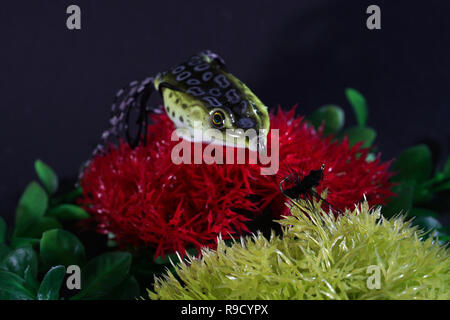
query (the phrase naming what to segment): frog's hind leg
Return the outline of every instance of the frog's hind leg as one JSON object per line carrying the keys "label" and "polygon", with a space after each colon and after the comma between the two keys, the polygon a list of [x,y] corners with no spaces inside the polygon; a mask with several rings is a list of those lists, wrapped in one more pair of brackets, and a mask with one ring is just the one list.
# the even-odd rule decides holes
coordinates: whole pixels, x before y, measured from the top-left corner
{"label": "frog's hind leg", "polygon": [[[132,148],[137,147],[143,135],[143,143],[146,144],[146,130],[148,123],[148,113],[151,109],[148,103],[150,97],[154,90],[153,82],[154,78],[152,76],[141,81],[133,81],[127,86],[119,90],[116,94],[115,99],[111,107],[111,117],[109,121],[110,125],[109,129],[104,132],[102,136],[103,142],[106,143],[111,141],[110,139],[114,137],[119,139],[124,137]],[[137,113],[137,118],[135,118],[135,123],[132,123],[132,112]],[[137,127],[135,135],[132,134],[133,126],[137,124]]]}
{"label": "frog's hind leg", "polygon": [[[126,86],[117,91],[114,101],[111,107],[111,116],[109,120],[109,128],[102,133],[101,140],[94,150],[91,156],[81,167],[79,175],[80,180],[85,169],[89,164],[95,155],[105,152],[108,144],[113,143],[114,139],[118,142],[120,139],[125,137],[132,148],[136,147],[143,135],[143,143],[146,144],[146,129],[148,125],[148,113],[151,109],[148,105],[148,101],[154,89],[153,86],[154,77],[149,77],[141,81],[135,81],[131,82]],[[138,112],[138,116],[135,124],[138,126],[136,136],[132,137],[130,132],[132,124],[130,126],[130,115],[133,110]]]}

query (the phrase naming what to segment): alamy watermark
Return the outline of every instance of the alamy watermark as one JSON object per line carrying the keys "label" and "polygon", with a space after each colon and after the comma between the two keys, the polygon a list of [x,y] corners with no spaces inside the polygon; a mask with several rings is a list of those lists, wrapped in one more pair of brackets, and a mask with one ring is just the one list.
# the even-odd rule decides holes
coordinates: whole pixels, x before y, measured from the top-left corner
{"label": "alamy watermark", "polygon": [[[66,27],[70,30],[81,30],[81,8],[77,5],[71,4],[66,9],[66,14],[70,15],[66,18]],[[377,5],[371,5],[366,8],[366,13],[371,15],[366,19],[366,25],[369,30],[377,30],[381,29],[381,8]]]}
{"label": "alamy watermark", "polygon": [[77,265],[69,265],[66,270],[66,274],[71,274],[67,277],[66,282],[66,287],[70,290],[77,289],[81,289],[81,270],[79,266]]}
{"label": "alamy watermark", "polygon": [[377,30],[381,29],[381,10],[379,6],[377,5],[371,5],[367,7],[366,13],[371,15],[366,19],[366,25],[369,30]]}
{"label": "alamy watermark", "polygon": [[66,13],[69,15],[66,20],[66,27],[70,30],[80,30],[81,28],[81,10],[79,6],[77,5],[69,5],[66,10]]}
{"label": "alamy watermark", "polygon": [[366,285],[369,290],[380,289],[381,287],[381,270],[380,266],[376,265],[371,265],[367,267],[366,272],[366,273],[370,275],[367,279],[366,284]]}

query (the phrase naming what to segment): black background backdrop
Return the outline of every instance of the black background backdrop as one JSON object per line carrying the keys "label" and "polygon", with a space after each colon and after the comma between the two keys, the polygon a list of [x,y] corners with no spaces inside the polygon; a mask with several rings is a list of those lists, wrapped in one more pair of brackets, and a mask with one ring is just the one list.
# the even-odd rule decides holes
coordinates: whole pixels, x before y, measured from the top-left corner
{"label": "black background backdrop", "polygon": [[[62,178],[70,180],[75,177],[82,162],[88,158],[107,122],[110,104],[117,89],[130,81],[155,74],[204,49],[211,49],[224,57],[230,71],[252,88],[264,103],[272,108],[280,104],[287,109],[298,102],[300,114],[309,114],[319,106],[330,103],[341,105],[347,113],[347,126],[356,123],[344,96],[345,87],[354,87],[366,95],[370,108],[369,124],[379,132],[376,143],[386,160],[396,157],[403,149],[423,141],[430,143],[438,161],[449,154],[450,144],[449,113],[450,65],[450,6],[447,1],[358,1],[354,0],[242,1],[125,1],[97,0],[93,1],[17,0],[0,3],[0,10],[0,214],[11,221],[18,198],[28,182],[34,177],[33,161],[38,157],[51,165]],[[80,5],[82,14],[82,30],[72,32],[66,28],[66,7],[71,4]],[[379,4],[382,14],[382,30],[371,31],[366,28],[366,9],[369,4]]]}

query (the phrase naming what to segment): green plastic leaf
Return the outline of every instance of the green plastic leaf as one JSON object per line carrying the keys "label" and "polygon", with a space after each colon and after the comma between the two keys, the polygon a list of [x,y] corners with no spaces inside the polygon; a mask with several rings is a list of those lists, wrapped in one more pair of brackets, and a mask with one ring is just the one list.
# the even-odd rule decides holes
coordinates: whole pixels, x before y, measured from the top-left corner
{"label": "green plastic leaf", "polygon": [[351,147],[355,145],[355,144],[359,142],[364,141],[363,145],[361,145],[365,148],[366,148],[370,147],[374,141],[376,137],[376,132],[372,128],[366,127],[353,127],[348,129],[343,132],[342,136],[347,136],[349,140],[349,143]]}
{"label": "green plastic leaf", "polygon": [[83,194],[82,188],[81,187],[77,187],[69,192],[61,195],[59,197],[55,198],[55,202],[59,204],[64,203],[70,203],[77,199],[78,198]]}
{"label": "green plastic leaf", "polygon": [[66,270],[64,266],[57,266],[52,268],[47,272],[42,281],[37,294],[37,298],[40,300],[59,300],[59,292],[63,281],[66,274]]}
{"label": "green plastic leaf", "polygon": [[37,294],[38,286],[39,288],[39,283],[36,277],[34,276],[30,266],[28,266],[25,271],[24,278],[25,281],[24,286],[31,292],[35,295]]}
{"label": "green plastic leaf", "polygon": [[40,180],[45,187],[48,193],[52,194],[56,192],[58,188],[58,178],[55,172],[46,164],[40,160],[36,160],[35,163],[35,170]]}
{"label": "green plastic leaf", "polygon": [[2,243],[0,243],[0,263],[6,255],[10,252],[11,252],[11,250],[6,244]]}
{"label": "green plastic leaf", "polygon": [[346,95],[348,100],[353,108],[357,121],[359,127],[363,127],[366,126],[367,121],[368,117],[368,109],[366,100],[363,95],[356,90],[351,88],[347,88],[345,92]]}
{"label": "green plastic leaf", "polygon": [[32,270],[30,266],[28,266],[25,270],[24,278],[25,282],[24,284],[25,288],[26,288],[35,295],[36,295],[39,285],[39,284],[36,278],[33,274]]}
{"label": "green plastic leaf", "polygon": [[442,172],[437,172],[435,177],[436,178],[432,179],[434,185],[433,186],[433,190],[436,192],[445,191],[450,190],[450,157],[449,157],[446,162],[445,164]]}
{"label": "green plastic leaf", "polygon": [[444,166],[444,168],[443,173],[446,178],[450,177],[450,157],[449,157],[446,162]]}
{"label": "green plastic leaf", "polygon": [[164,273],[168,270],[174,271],[173,267],[169,264],[158,264],[153,262],[155,261],[151,258],[154,253],[155,252],[149,253],[148,251],[148,255],[144,255],[137,253],[133,255],[133,261],[130,273],[138,279],[139,283],[153,283],[155,277]]}
{"label": "green plastic leaf", "polygon": [[11,247],[14,249],[26,247],[33,247],[37,246],[40,242],[40,239],[36,238],[16,237],[12,239],[11,243]]}
{"label": "green plastic leaf", "polygon": [[340,107],[333,105],[327,105],[320,108],[313,113],[308,119],[313,125],[317,128],[324,124],[324,135],[335,134],[341,130],[344,125],[345,119],[344,111]]}
{"label": "green plastic leaf", "polygon": [[72,298],[74,299],[89,298],[87,299],[99,298],[106,295],[115,287],[125,280],[129,272],[131,264],[131,254],[124,252],[113,252],[109,253],[106,253],[96,257],[88,262],[82,270],[82,291]]}
{"label": "green plastic leaf", "polygon": [[386,217],[391,217],[401,213],[405,214],[405,213],[409,212],[412,208],[413,201],[414,187],[409,185],[402,185],[398,186],[392,187],[392,191],[397,195],[392,198],[388,204],[382,208],[382,214]]}
{"label": "green plastic leaf", "polygon": [[415,204],[419,204],[427,202],[433,198],[433,192],[427,187],[421,184],[415,184],[415,188],[414,192],[413,201]]}
{"label": "green plastic leaf", "polygon": [[20,248],[12,251],[6,255],[3,259],[0,264],[0,269],[7,271],[12,272],[23,278],[25,277],[25,271],[29,266],[31,274],[35,277],[37,276],[38,265],[38,261],[37,256],[34,250],[29,247],[24,248]]}
{"label": "green plastic leaf", "polygon": [[445,181],[444,183],[440,184],[432,189],[434,189],[434,191],[438,192],[450,190],[450,181]]}
{"label": "green plastic leaf", "polygon": [[450,232],[450,226],[444,226],[440,228],[439,227],[439,231],[443,233],[449,234]]}
{"label": "green plastic leaf", "polygon": [[0,243],[4,243],[6,238],[6,230],[7,230],[5,221],[4,220],[1,216],[0,219]]}
{"label": "green plastic leaf", "polygon": [[90,216],[84,209],[78,206],[70,204],[63,204],[56,207],[49,211],[48,215],[62,220],[79,220],[89,218]]}
{"label": "green plastic leaf", "polygon": [[429,189],[431,189],[435,192],[443,191],[446,190],[450,190],[450,158],[448,158],[444,166],[442,171],[436,171],[436,173],[434,177],[426,182],[424,185],[426,187],[432,187]]}
{"label": "green plastic leaf", "polygon": [[34,295],[29,290],[25,288],[24,283],[25,285],[25,280],[16,274],[8,271],[0,270],[0,300],[31,300],[35,299]]}
{"label": "green plastic leaf", "polygon": [[[444,242],[450,242],[450,235],[439,235],[438,237],[440,238],[438,239]],[[442,245],[446,244],[444,243],[440,244]]]}
{"label": "green plastic leaf", "polygon": [[37,221],[33,224],[24,229],[22,233],[27,238],[41,238],[42,234],[47,231],[49,230],[56,229],[61,229],[62,227],[60,223],[54,218],[45,216],[35,220]]}
{"label": "green plastic leaf", "polygon": [[135,299],[140,296],[140,289],[139,284],[136,279],[132,276],[128,276],[124,281],[114,288],[106,295],[102,297],[102,299],[109,300],[131,300]]}
{"label": "green plastic leaf", "polygon": [[57,229],[53,230],[47,231],[43,234],[40,244],[40,256],[44,265],[48,266],[63,265],[63,266],[76,265],[80,266],[84,265],[86,259],[84,246],[79,240],[78,238],[69,232],[62,230]]}
{"label": "green plastic leaf", "polygon": [[15,229],[14,236],[23,236],[24,231],[31,225],[35,223],[39,218],[43,217],[47,209],[48,203],[48,197],[45,191],[38,183],[33,181],[28,185],[20,199],[18,206],[16,210],[16,224]]}
{"label": "green plastic leaf", "polygon": [[395,162],[393,166],[394,170],[399,172],[393,177],[393,181],[413,181],[419,183],[425,182],[430,176],[432,171],[432,164],[431,153],[429,149],[426,145],[421,144],[416,146],[409,148],[401,153],[401,154]]}

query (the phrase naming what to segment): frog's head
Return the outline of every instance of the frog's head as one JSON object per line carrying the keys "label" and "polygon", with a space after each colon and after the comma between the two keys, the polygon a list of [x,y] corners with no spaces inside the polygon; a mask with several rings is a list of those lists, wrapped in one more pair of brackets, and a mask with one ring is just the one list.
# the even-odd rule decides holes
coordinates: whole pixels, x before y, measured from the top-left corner
{"label": "frog's head", "polygon": [[[247,148],[254,151],[259,146],[259,150],[265,150],[267,135],[270,126],[270,122],[267,108],[247,86],[231,74],[227,72],[223,60],[215,54],[207,51],[192,57],[187,61],[173,68],[169,71],[158,75],[155,80],[155,87],[161,94],[163,98],[166,112],[177,128],[183,128],[185,133],[182,137],[192,141],[197,141],[195,131],[201,129],[203,133],[202,141]],[[258,135],[258,146],[255,144],[255,140],[249,139],[256,134]]]}

